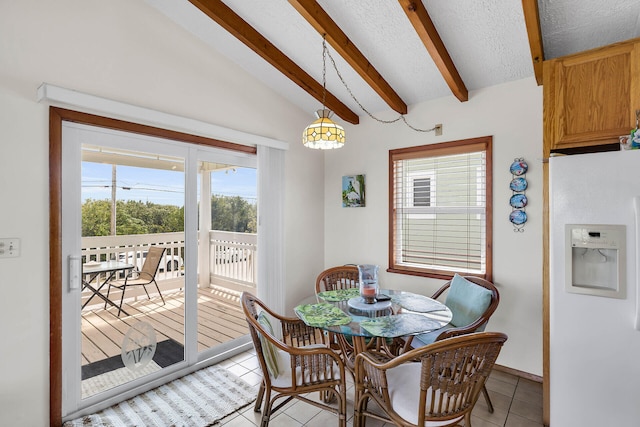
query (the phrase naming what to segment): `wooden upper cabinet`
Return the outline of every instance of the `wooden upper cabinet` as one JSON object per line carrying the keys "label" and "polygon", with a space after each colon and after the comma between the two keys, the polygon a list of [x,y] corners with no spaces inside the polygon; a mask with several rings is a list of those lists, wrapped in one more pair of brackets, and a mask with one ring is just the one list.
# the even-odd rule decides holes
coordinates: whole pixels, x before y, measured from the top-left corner
{"label": "wooden upper cabinet", "polygon": [[618,136],[628,135],[631,129],[636,126],[636,110],[640,110],[640,38],[628,41],[568,56],[545,61],[543,70],[544,146],[546,155],[555,150],[611,144],[618,143]]}

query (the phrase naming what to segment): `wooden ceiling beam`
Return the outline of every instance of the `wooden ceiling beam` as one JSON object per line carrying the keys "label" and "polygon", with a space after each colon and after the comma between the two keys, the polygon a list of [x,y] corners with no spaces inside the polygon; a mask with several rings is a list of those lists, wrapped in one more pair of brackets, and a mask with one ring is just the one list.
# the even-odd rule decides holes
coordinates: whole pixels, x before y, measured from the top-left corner
{"label": "wooden ceiling beam", "polygon": [[335,22],[315,0],[289,0],[289,2],[319,33],[325,37],[328,42],[370,86],[391,108],[401,114],[407,114],[407,105],[354,44]]}
{"label": "wooden ceiling beam", "polygon": [[460,101],[464,102],[468,100],[468,91],[453,62],[430,17],[421,0],[398,0],[418,35],[424,44],[444,79],[453,93]]}
{"label": "wooden ceiling beam", "polygon": [[526,28],[528,36],[534,71],[534,74],[538,85],[543,85],[543,69],[544,55],[542,38],[540,25],[538,4],[537,0],[522,0],[522,3]]}
{"label": "wooden ceiling beam", "polygon": [[[323,102],[323,86],[315,80],[263,36],[220,0],[188,0],[196,7],[272,65],[317,100]],[[347,122],[354,124],[359,124],[359,117],[336,97],[327,91],[326,93],[325,106],[330,109],[337,115]]]}

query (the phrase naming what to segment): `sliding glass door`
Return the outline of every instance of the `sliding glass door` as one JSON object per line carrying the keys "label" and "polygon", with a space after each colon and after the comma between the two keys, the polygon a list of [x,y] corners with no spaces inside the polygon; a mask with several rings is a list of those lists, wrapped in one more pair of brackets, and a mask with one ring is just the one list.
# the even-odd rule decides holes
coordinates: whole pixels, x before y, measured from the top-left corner
{"label": "sliding glass door", "polygon": [[256,233],[256,156],[122,132],[63,122],[62,203],[63,305],[63,417],[70,418],[83,409],[105,407],[125,394],[132,395],[161,383],[169,376],[183,372],[247,341],[247,333],[237,300],[240,290],[255,287]]}
{"label": "sliding glass door", "polygon": [[238,296],[244,289],[255,293],[257,280],[257,188],[255,163],[253,158],[226,158],[219,155],[200,151],[198,160],[199,240],[198,273],[197,322],[198,351],[210,354],[212,348],[219,350],[227,348],[237,340],[247,334],[247,324],[239,310]]}

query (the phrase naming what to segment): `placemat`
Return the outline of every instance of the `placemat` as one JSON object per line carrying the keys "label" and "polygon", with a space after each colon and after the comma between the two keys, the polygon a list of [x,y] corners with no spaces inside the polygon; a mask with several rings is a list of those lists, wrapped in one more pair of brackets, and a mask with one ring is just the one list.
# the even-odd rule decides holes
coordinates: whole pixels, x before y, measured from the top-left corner
{"label": "placemat", "polygon": [[440,311],[444,309],[443,304],[437,301],[422,295],[409,293],[403,293],[403,294],[391,296],[393,302],[408,310],[420,313],[424,313],[436,311]]}
{"label": "placemat", "polygon": [[294,308],[296,315],[308,325],[314,327],[324,327],[338,325],[344,325],[351,322],[351,317],[346,314],[336,306],[328,303],[319,303],[317,304],[308,304],[300,305]]}
{"label": "placemat", "polygon": [[351,298],[359,296],[359,288],[350,288],[346,289],[342,289],[326,291],[318,293],[317,296],[325,301],[330,302],[336,302],[349,300]]}
{"label": "placemat", "polygon": [[379,317],[360,322],[360,326],[372,335],[377,337],[392,338],[401,336],[427,332],[441,328],[440,323],[418,314],[403,313],[403,314]]}

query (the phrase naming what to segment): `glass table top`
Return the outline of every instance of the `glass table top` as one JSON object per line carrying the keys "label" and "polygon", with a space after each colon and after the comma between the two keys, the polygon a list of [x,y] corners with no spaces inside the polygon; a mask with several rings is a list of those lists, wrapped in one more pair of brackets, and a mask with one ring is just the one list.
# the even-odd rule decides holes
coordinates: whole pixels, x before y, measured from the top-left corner
{"label": "glass table top", "polygon": [[339,291],[323,292],[305,299],[294,310],[297,316],[311,326],[319,327],[325,330],[350,336],[379,337],[390,338],[429,332],[441,328],[450,322],[452,314],[448,307],[440,302],[425,296],[404,291],[380,289],[380,294],[390,299],[372,304],[365,304],[359,294],[356,288]]}

